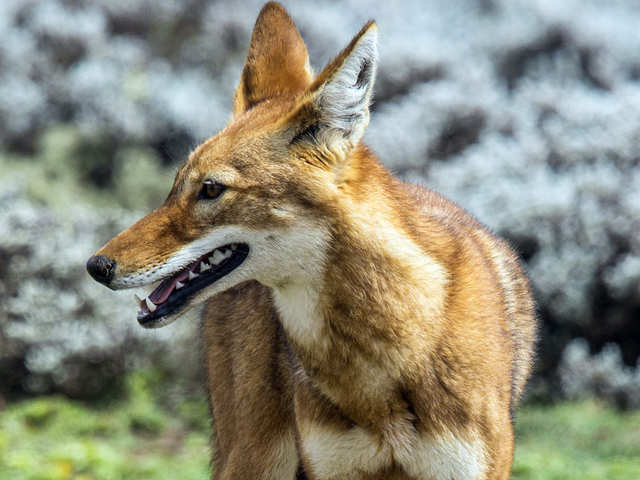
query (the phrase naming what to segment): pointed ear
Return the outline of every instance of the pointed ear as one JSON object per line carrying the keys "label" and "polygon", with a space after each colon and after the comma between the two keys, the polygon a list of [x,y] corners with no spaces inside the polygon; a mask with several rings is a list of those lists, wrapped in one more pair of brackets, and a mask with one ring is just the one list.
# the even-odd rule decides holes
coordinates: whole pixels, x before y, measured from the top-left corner
{"label": "pointed ear", "polygon": [[369,121],[369,106],[371,101],[377,63],[377,26],[374,21],[369,21],[342,52],[327,66],[310,87],[308,100],[301,106],[294,117],[299,126],[292,143],[305,140],[323,144],[331,150],[346,151],[357,145],[364,133]]}
{"label": "pointed ear", "polygon": [[237,117],[251,108],[261,101],[282,95],[299,93],[308,88],[313,79],[313,74],[309,61],[306,47],[295,25],[281,4],[269,1],[262,9],[257,19],[251,38],[248,54],[241,78],[234,97],[233,118]]}

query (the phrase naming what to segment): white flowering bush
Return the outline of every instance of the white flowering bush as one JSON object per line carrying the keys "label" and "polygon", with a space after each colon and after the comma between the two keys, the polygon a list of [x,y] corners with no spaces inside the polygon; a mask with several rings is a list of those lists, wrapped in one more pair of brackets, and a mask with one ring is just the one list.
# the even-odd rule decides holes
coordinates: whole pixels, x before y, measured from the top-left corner
{"label": "white flowering bush", "polygon": [[[640,10],[635,2],[620,0],[416,0],[403,3],[317,0],[285,3],[306,40],[316,72],[338,52],[366,20],[374,16],[380,25],[380,63],[373,117],[365,139],[386,165],[403,178],[432,186],[461,204],[520,249],[529,271],[543,321],[538,370],[545,378],[567,379],[556,368],[572,352],[564,348],[576,337],[587,338],[594,356],[608,343],[619,347],[620,362],[605,362],[608,368],[631,375],[640,351],[640,91]],[[226,124],[254,20],[263,1],[85,0],[4,0],[0,8],[0,150],[29,162],[40,162],[51,172],[69,167],[78,173],[73,180],[88,191],[97,188],[110,203],[137,209],[157,199],[152,173],[181,163],[191,148]],[[10,259],[0,278],[0,288],[12,292],[0,308],[0,340],[7,341],[0,366],[8,365],[34,388],[53,388],[90,357],[92,351],[122,352],[122,362],[110,379],[126,369],[131,349],[122,346],[142,338],[133,322],[113,320],[121,317],[118,296],[90,283],[82,270],[87,256],[113,231],[126,225],[124,210],[99,216],[91,205],[60,217],[35,202],[28,187],[2,195],[4,222],[0,235],[0,248]],[[79,139],[68,157],[47,155],[47,137],[58,124],[74,131]],[[47,365],[62,365],[56,375],[40,374]],[[587,372],[573,367],[592,357],[572,362],[571,371],[588,379]],[[49,234],[48,243],[35,248],[31,243]],[[583,389],[598,390],[590,380],[583,380]],[[576,388],[569,386],[561,390],[569,396]],[[56,339],[49,348],[45,335]]]}

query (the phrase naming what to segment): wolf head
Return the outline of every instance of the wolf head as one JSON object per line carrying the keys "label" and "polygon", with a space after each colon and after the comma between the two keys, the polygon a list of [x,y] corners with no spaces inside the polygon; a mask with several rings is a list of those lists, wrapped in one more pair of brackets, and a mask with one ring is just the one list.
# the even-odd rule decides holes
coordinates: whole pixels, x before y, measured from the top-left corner
{"label": "wolf head", "polygon": [[368,22],[343,51],[315,78],[311,69],[305,44],[291,19],[281,5],[269,2],[262,9],[255,24],[245,65],[234,98],[232,117],[227,127],[194,150],[177,174],[172,189],[163,205],[111,240],[88,261],[87,269],[95,279],[113,289],[131,288],[161,282],[148,297],[139,301],[138,322],[146,327],[158,327],[169,323],[191,307],[222,291],[248,280],[255,280],[274,288],[293,283],[305,283],[320,275],[331,234],[331,219],[337,214],[332,207],[348,183],[345,172],[350,161],[367,152],[360,142],[367,125],[377,60],[377,28],[374,22]]}

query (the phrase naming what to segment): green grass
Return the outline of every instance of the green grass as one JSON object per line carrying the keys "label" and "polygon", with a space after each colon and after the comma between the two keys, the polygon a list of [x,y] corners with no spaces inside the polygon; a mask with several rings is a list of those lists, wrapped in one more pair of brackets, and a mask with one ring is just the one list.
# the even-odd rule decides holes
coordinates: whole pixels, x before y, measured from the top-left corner
{"label": "green grass", "polygon": [[517,433],[515,461],[512,478],[519,480],[531,479],[550,480],[635,480],[640,479],[640,412],[628,413],[620,413],[595,401],[586,401],[579,403],[567,403],[548,408],[536,407],[523,407],[517,417]]}
{"label": "green grass", "polygon": [[209,431],[205,399],[185,401],[175,412],[169,412],[159,407],[154,400],[147,381],[141,376],[133,376],[129,382],[130,397],[125,401],[102,408],[91,407],[60,397],[39,398],[9,405],[0,415],[0,479],[23,480],[124,480],[132,479],[185,480],[209,478]]}
{"label": "green grass", "polygon": [[[152,391],[158,386],[150,375],[134,375],[128,381],[129,399],[102,408],[92,407],[60,397],[39,398],[11,404],[0,413],[0,479],[23,480],[40,480],[73,479],[77,480],[164,479],[205,479],[209,477],[209,431],[206,405],[203,399],[184,401],[172,413],[160,407]],[[549,407],[531,406],[522,408],[518,415],[518,436],[513,479],[570,480],[605,480],[640,479],[640,413],[620,413],[595,401],[586,401]]]}

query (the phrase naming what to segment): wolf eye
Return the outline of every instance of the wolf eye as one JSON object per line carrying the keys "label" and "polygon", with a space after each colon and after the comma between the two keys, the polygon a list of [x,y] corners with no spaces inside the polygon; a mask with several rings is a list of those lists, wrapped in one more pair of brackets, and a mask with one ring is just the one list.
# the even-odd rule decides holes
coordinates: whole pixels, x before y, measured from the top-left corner
{"label": "wolf eye", "polygon": [[198,199],[217,199],[226,189],[227,187],[212,180],[204,180],[202,188],[198,196]]}

